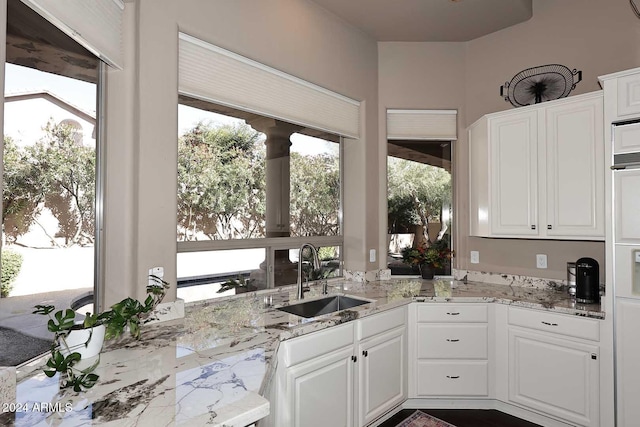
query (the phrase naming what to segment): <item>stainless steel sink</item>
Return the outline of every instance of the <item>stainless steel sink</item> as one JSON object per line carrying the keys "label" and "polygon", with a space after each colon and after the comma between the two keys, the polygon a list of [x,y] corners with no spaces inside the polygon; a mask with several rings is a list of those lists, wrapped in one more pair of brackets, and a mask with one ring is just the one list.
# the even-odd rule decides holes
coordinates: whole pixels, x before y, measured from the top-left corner
{"label": "stainless steel sink", "polygon": [[329,296],[315,300],[284,306],[277,309],[279,310],[299,316],[309,318],[331,313],[351,308],[370,303],[371,301],[359,299],[347,296],[337,295]]}

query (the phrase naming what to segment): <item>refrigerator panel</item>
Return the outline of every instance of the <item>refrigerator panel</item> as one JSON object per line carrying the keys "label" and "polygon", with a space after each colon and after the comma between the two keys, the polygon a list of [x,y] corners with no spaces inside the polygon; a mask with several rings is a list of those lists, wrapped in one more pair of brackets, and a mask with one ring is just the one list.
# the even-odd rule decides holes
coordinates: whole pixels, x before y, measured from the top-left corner
{"label": "refrigerator panel", "polygon": [[619,170],[614,173],[615,235],[614,243],[640,244],[640,169],[627,169],[625,170]]}
{"label": "refrigerator panel", "polygon": [[615,250],[616,265],[615,266],[615,282],[616,280],[615,292],[617,297],[636,298],[640,298],[640,246],[616,245]]}

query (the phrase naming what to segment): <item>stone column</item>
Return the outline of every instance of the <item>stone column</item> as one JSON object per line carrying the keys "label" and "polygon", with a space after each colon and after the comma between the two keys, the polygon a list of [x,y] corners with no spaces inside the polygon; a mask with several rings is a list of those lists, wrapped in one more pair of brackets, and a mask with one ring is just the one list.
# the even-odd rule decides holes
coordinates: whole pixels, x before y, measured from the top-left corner
{"label": "stone column", "polygon": [[[266,237],[290,237],[290,136],[301,129],[301,127],[274,119],[266,118],[246,121],[252,128],[266,135]],[[275,252],[274,267],[275,286],[295,283],[297,276],[297,266],[290,261],[288,255],[288,250],[280,250]],[[264,262],[261,267],[265,274],[263,278],[255,277],[257,281],[266,282],[266,266]]]}

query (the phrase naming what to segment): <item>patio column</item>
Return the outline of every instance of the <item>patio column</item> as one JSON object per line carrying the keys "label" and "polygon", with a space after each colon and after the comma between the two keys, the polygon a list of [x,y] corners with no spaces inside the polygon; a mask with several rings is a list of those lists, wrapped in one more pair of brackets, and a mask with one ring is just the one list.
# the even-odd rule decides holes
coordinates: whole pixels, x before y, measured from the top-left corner
{"label": "patio column", "polygon": [[[266,135],[266,237],[290,237],[290,136],[303,128],[271,118],[260,118],[247,122],[252,128]],[[277,250],[275,254],[274,264],[275,286],[295,283],[297,275],[297,266],[289,260],[288,250]]]}

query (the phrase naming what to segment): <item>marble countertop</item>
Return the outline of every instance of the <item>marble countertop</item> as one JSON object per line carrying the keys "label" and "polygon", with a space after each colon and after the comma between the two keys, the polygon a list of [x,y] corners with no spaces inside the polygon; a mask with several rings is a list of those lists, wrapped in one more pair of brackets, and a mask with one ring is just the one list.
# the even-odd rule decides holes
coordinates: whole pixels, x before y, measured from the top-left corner
{"label": "marble countertop", "polygon": [[[245,426],[269,414],[269,403],[263,396],[273,373],[278,345],[282,341],[416,301],[433,302],[492,302],[596,318],[605,318],[599,304],[584,305],[573,303],[565,291],[560,290],[452,281],[424,281],[417,278],[366,283],[338,282],[329,285],[329,293],[347,294],[370,300],[368,304],[337,313],[306,319],[277,310],[281,306],[296,302],[295,289],[291,287],[190,304],[186,308],[185,318],[143,327],[141,341],[134,341],[129,338],[106,345],[96,372],[100,377],[98,384],[85,392],[77,393],[67,390],[59,390],[57,376],[48,379],[40,370],[21,380],[17,386],[17,404],[0,411],[0,425],[13,426],[175,426]],[[312,286],[304,300],[321,297],[319,286]]]}

